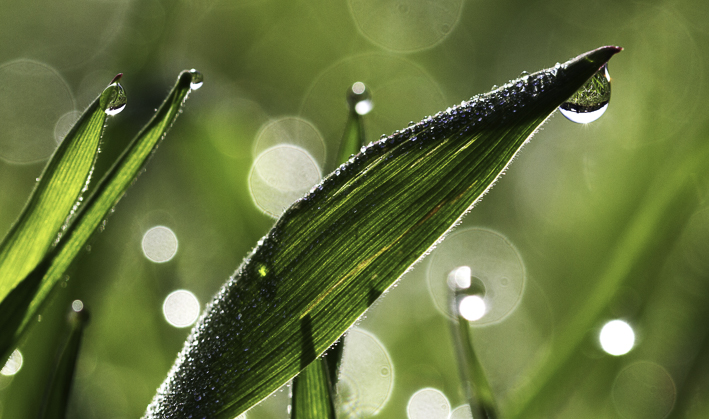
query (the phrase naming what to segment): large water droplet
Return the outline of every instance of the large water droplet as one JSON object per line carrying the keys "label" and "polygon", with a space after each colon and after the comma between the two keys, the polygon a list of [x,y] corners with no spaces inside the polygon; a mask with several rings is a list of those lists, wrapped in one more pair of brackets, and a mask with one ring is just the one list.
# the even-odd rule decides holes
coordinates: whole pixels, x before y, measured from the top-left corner
{"label": "large water droplet", "polygon": [[370,112],[373,107],[369,91],[363,82],[355,82],[348,91],[347,99],[350,107],[352,109],[359,115],[364,115]]}
{"label": "large water droplet", "polygon": [[127,97],[125,91],[119,81],[123,74],[118,74],[103,92],[100,99],[100,104],[107,115],[112,116],[118,114],[125,108],[127,101]]}
{"label": "large water droplet", "polygon": [[203,84],[204,78],[201,72],[200,72],[195,69],[191,69],[190,72],[192,78],[191,82],[190,87],[192,90],[196,90],[200,88]]}
{"label": "large water droplet", "polygon": [[610,78],[606,64],[598,72],[581,87],[578,91],[559,107],[560,112],[568,119],[573,122],[580,123],[589,123],[598,119],[606,110],[610,101],[611,91]]}

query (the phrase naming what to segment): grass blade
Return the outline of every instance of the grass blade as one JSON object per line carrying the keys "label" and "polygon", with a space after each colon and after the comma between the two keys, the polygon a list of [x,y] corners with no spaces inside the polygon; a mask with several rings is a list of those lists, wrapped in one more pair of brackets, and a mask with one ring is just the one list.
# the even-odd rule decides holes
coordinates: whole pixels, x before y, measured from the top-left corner
{"label": "grass blade", "polygon": [[[333,345],[323,357],[310,364],[297,376],[293,380],[291,418],[334,418],[335,388],[337,381],[337,376],[343,353],[343,342],[341,337]],[[371,104],[369,94],[363,83],[357,81],[347,92],[347,100],[349,107],[349,113],[338,155],[338,164],[344,163],[364,146],[365,136],[361,105],[358,112],[358,104],[366,100],[368,108]]]}
{"label": "grass blade", "polygon": [[52,245],[57,240],[60,230],[74,210],[81,193],[87,186],[96,157],[101,136],[107,116],[106,111],[111,101],[122,89],[115,79],[94,102],[87,108],[52,156],[44,170],[24,209],[0,245],[0,302],[4,299],[10,292],[43,258]]}
{"label": "grass blade", "polygon": [[472,345],[468,321],[460,314],[459,305],[464,296],[479,295],[478,293],[472,293],[468,290],[451,290],[451,300],[452,312],[457,314],[456,319],[451,319],[451,330],[463,389],[467,398],[473,417],[483,419],[496,419],[498,415],[497,404],[483,368],[476,354]]}
{"label": "grass blade", "polygon": [[37,293],[32,300],[20,326],[15,330],[4,330],[4,333],[13,335],[13,342],[18,339],[38,312],[42,304],[68,268],[84,247],[95,231],[104,221],[114,207],[137,177],[177,116],[189,92],[201,85],[202,75],[194,70],[182,72],[172,90],[154,116],[131,142],[125,150],[97,185],[65,232],[62,240],[46,258],[47,262],[45,268],[34,270],[27,280],[37,275],[42,277]]}
{"label": "grass blade", "polygon": [[74,377],[75,369],[84,329],[88,321],[88,313],[82,305],[75,305],[81,301],[76,300],[72,305],[72,309],[68,317],[68,335],[64,343],[59,350],[54,370],[46,387],[44,397],[40,408],[39,419],[64,419]]}
{"label": "grass blade", "polygon": [[335,419],[334,400],[332,396],[333,392],[329,376],[328,365],[324,358],[319,358],[310,364],[293,379],[293,393],[291,411],[291,419]]}
{"label": "grass blade", "polygon": [[372,144],[288,209],[222,288],[191,333],[176,362],[147,411],[145,418],[199,417],[230,418],[241,413],[283,385],[336,341],[393,282],[422,257],[492,185],[521,147],[552,112],[621,49],[606,46],[580,56],[564,64],[512,81],[499,89],[466,102]]}

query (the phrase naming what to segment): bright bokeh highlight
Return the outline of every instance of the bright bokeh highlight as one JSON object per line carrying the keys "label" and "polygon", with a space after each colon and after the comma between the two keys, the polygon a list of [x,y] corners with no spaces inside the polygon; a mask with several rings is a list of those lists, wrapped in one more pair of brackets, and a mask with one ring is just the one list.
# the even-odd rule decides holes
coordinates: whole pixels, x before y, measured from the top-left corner
{"label": "bright bokeh highlight", "polygon": [[612,320],[605,324],[601,330],[599,337],[600,343],[604,351],[611,355],[618,356],[626,354],[633,348],[635,341],[635,333],[629,324],[621,320]]}
{"label": "bright bokeh highlight", "polygon": [[142,249],[146,258],[156,263],[163,263],[172,259],[176,254],[178,247],[178,241],[174,232],[166,226],[156,226],[147,231],[143,237],[142,242]]}
{"label": "bright bokeh highlight", "polygon": [[408,419],[448,419],[450,412],[450,403],[444,394],[439,390],[431,388],[425,388],[416,392],[409,400],[407,407],[407,415]]}
{"label": "bright bokeh highlight", "polygon": [[169,294],[164,301],[163,306],[163,313],[166,320],[170,325],[179,328],[187,327],[193,324],[199,316],[200,312],[200,305],[198,300],[192,292],[185,290],[178,290]]}
{"label": "bright bokeh highlight", "polygon": [[21,353],[17,348],[12,353],[7,361],[3,367],[0,371],[0,374],[7,376],[13,376],[19,372],[23,364],[23,357]]}
{"label": "bright bokeh highlight", "polygon": [[480,319],[485,315],[486,311],[486,306],[485,302],[483,298],[477,295],[469,295],[471,296],[466,296],[460,301],[459,306],[459,312],[462,317],[469,321],[476,321]]}
{"label": "bright bokeh highlight", "polygon": [[449,275],[449,286],[451,290],[462,289],[468,289],[471,285],[471,270],[469,266],[462,266],[453,270]]}

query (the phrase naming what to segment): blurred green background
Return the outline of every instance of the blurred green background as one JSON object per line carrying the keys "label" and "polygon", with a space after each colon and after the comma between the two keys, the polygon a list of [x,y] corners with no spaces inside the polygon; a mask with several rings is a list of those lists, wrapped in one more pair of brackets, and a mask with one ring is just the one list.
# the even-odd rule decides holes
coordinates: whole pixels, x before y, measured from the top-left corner
{"label": "blurred green background", "polygon": [[[342,418],[377,412],[381,418],[404,418],[417,390],[432,388],[441,412],[464,404],[441,288],[447,267],[468,264],[482,281],[510,280],[522,293],[499,290],[490,304],[507,304],[498,319],[471,324],[475,345],[506,417],[523,405],[526,417],[617,418],[709,417],[709,210],[707,76],[709,41],[709,5],[704,1],[598,1],[347,0],[240,0],[57,0],[50,2],[8,0],[0,5],[0,233],[5,233],[21,209],[50,153],[77,116],[120,71],[128,97],[128,107],[109,121],[95,175],[99,175],[153,113],[182,69],[196,68],[206,76],[203,88],[191,94],[183,113],[135,186],[130,190],[20,348],[24,362],[17,374],[0,376],[0,418],[22,418],[34,416],[71,301],[80,298],[91,312],[69,410],[73,418],[135,418],[141,415],[169,369],[190,328],[171,327],[163,313],[163,300],[175,289],[189,289],[203,306],[275,221],[272,214],[334,168],[337,149],[347,117],[346,88],[360,80],[370,87],[374,108],[364,119],[369,141],[518,76],[524,70],[533,72],[605,44],[625,47],[610,63],[613,91],[609,111],[595,123],[579,126],[556,114],[518,156],[506,174],[455,230],[455,246],[444,245],[417,265],[369,310],[353,332],[351,350],[342,398]],[[611,319],[623,319],[635,329],[635,347],[626,356],[605,355],[597,342],[601,326]],[[141,245],[145,232],[158,224],[170,228],[179,243],[175,257],[161,264],[146,259]],[[249,412],[248,418],[287,418],[288,391],[286,387]],[[283,142],[299,146],[272,149]]]}

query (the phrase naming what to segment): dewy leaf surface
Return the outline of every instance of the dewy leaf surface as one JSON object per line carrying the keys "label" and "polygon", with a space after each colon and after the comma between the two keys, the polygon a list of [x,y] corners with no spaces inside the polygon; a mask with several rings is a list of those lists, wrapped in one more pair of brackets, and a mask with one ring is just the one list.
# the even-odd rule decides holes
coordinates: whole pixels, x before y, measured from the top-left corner
{"label": "dewy leaf surface", "polygon": [[620,49],[606,46],[580,56],[564,64],[513,81],[492,92],[477,97],[372,144],[288,209],[214,298],[189,337],[176,362],[147,411],[145,418],[231,418],[241,413],[280,387],[315,359],[343,334],[386,289],[419,259],[462,217],[503,171],[520,148],[546,118]]}
{"label": "dewy leaf surface", "polygon": [[74,259],[79,255],[94,232],[106,218],[136,178],[178,115],[189,92],[198,86],[196,81],[202,81],[202,75],[194,70],[182,72],[172,90],[154,116],[130,143],[126,149],[98,184],[66,231],[59,245],[45,258],[45,262],[27,276],[26,281],[36,281],[38,276],[42,277],[37,294],[34,297],[20,326],[15,330],[3,330],[4,333],[13,334],[15,342],[26,329],[30,321],[37,313],[52,289],[62,277]]}

